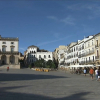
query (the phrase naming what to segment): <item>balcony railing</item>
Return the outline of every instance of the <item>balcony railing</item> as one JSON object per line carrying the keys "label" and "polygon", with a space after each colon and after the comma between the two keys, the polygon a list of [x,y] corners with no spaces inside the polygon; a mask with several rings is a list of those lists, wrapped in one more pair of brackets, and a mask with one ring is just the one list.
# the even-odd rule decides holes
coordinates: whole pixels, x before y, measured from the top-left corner
{"label": "balcony railing", "polygon": [[81,49],[82,48],[78,48],[79,52]]}
{"label": "balcony railing", "polygon": [[94,53],[94,50],[90,50],[90,51],[85,53],[85,55],[89,55]]}
{"label": "balcony railing", "polygon": [[19,54],[19,52],[15,51],[11,52],[13,51],[0,51],[0,54]]}
{"label": "balcony railing", "polygon": [[87,64],[94,63],[94,60],[89,60],[87,61],[82,61],[78,63],[82,65],[84,64]]}
{"label": "balcony railing", "polygon": [[84,64],[88,64],[95,63],[95,61],[93,60],[89,60],[84,62],[86,63]]}
{"label": "balcony railing", "polygon": [[97,47],[99,47],[99,45],[95,45],[95,49]]}
{"label": "balcony railing", "polygon": [[68,56],[67,59],[70,59],[71,57],[72,56]]}
{"label": "balcony railing", "polygon": [[78,58],[81,58],[81,55],[78,55]]}
{"label": "balcony railing", "polygon": [[95,56],[96,61],[98,58],[99,60],[99,56]]}
{"label": "balcony railing", "polygon": [[82,49],[84,49],[84,46],[82,46]]}
{"label": "balcony railing", "polygon": [[90,50],[92,51],[88,52],[78,55],[79,58],[83,57],[87,55],[93,54],[94,52],[94,50]]}

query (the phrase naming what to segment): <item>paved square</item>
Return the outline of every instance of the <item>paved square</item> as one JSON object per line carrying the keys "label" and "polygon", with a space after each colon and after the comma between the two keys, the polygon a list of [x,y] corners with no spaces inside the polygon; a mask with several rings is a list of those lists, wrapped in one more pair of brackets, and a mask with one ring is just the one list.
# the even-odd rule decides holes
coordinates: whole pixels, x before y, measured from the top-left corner
{"label": "paved square", "polygon": [[100,100],[100,82],[96,81],[95,78],[92,82],[89,76],[77,75],[68,73],[67,71],[65,74],[65,72],[58,70],[60,71],[42,72],[34,71],[30,69],[10,69],[7,73],[6,69],[0,69],[0,100]]}

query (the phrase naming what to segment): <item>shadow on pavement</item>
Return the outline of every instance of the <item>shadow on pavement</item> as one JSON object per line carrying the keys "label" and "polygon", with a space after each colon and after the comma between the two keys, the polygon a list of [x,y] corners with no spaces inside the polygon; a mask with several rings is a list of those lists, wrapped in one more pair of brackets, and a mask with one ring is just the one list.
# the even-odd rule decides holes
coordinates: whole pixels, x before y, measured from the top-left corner
{"label": "shadow on pavement", "polygon": [[0,91],[0,100],[87,100],[89,99],[85,99],[84,96],[90,94],[90,92],[82,92],[74,94],[71,95],[66,97],[60,98],[55,98],[41,95],[31,94],[26,93],[22,93],[10,92],[12,91],[8,92],[8,91],[14,89],[19,88],[20,91],[21,86],[16,86],[18,87],[14,86],[16,87],[9,87],[1,88]]}
{"label": "shadow on pavement", "polygon": [[12,81],[25,80],[32,80],[45,79],[49,79],[62,78],[69,78],[67,77],[60,76],[48,75],[44,75],[38,74],[40,75],[32,74],[8,74],[0,73],[0,81]]}

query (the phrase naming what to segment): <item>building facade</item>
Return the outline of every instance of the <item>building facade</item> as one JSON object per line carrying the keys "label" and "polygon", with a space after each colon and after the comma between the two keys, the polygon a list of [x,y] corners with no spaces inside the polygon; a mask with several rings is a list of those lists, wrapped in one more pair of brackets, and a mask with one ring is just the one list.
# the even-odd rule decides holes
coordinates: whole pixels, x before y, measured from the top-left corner
{"label": "building facade", "polygon": [[17,38],[3,37],[2,38],[0,34],[0,65],[4,65],[13,64],[18,64],[19,62],[18,63],[19,56],[18,47],[19,39]]}
{"label": "building facade", "polygon": [[65,53],[67,49],[67,46],[62,45],[60,46],[54,50],[53,55],[54,58],[58,64],[59,67],[66,64],[65,61],[65,59],[66,53]]}
{"label": "building facade", "polygon": [[59,62],[60,61],[62,60],[60,56],[60,54],[66,55],[64,56],[63,57],[63,65],[69,67],[67,66],[80,65],[89,65],[100,66],[100,33],[97,34],[93,35],[92,35],[85,38],[85,37],[81,40],[76,41],[78,42],[73,42],[68,45],[65,51],[64,50],[63,48],[59,50],[57,48],[58,52],[56,59],[57,57]]}
{"label": "building facade", "polygon": [[46,50],[40,50],[37,46],[31,45],[33,46],[29,46],[27,50],[25,52],[25,63],[29,64],[33,63],[37,60],[41,59],[41,58],[45,60],[45,61],[52,60],[53,60],[53,56],[52,52],[50,52]]}

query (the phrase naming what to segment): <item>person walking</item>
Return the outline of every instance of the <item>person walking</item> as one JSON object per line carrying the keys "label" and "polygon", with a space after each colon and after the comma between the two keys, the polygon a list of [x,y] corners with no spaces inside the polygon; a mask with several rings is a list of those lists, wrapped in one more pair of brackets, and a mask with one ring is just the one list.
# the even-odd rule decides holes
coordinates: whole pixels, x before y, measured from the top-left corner
{"label": "person walking", "polygon": [[84,68],[83,72],[84,70],[84,76],[86,76],[86,68]]}
{"label": "person walking", "polygon": [[98,79],[100,82],[100,68],[99,66],[98,73]]}
{"label": "person walking", "polygon": [[89,72],[91,77],[91,80],[93,80],[93,77],[94,71],[92,67]]}
{"label": "person walking", "polygon": [[9,71],[9,65],[7,68],[7,71]]}
{"label": "person walking", "polygon": [[97,67],[95,71],[96,81],[98,81],[98,71]]}

